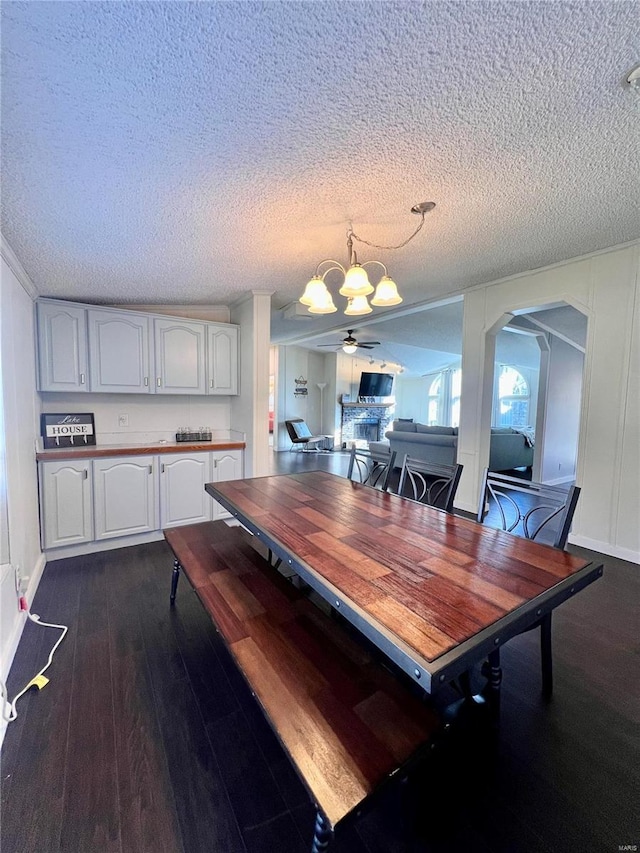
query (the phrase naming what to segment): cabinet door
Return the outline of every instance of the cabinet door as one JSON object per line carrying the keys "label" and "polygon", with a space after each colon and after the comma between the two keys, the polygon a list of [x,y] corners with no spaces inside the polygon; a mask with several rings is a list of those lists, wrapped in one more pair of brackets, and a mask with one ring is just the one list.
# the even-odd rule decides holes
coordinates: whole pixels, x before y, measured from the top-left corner
{"label": "cabinet door", "polygon": [[92,477],[91,460],[40,462],[42,515],[42,525],[43,529],[42,542],[44,549],[79,543],[93,541]]}
{"label": "cabinet door", "polygon": [[94,460],[94,481],[95,533],[98,540],[157,530],[159,528],[156,481],[157,472],[156,456],[132,456],[131,457],[111,458]]}
{"label": "cabinet door", "polygon": [[86,312],[84,307],[74,307],[64,303],[48,302],[37,302],[39,385],[40,391],[87,391],[87,343]]}
{"label": "cabinet door", "polygon": [[187,394],[206,394],[205,371],[205,324],[166,318],[154,320],[155,339],[155,351],[156,393]]}
{"label": "cabinet door", "polygon": [[88,310],[90,365],[90,391],[126,393],[148,393],[150,389],[149,348],[149,318],[143,314],[116,311]]}
{"label": "cabinet door", "polygon": [[209,324],[207,328],[208,336],[208,381],[207,390],[208,394],[234,395],[238,393],[238,327],[230,325],[217,325]]}
{"label": "cabinet door", "polygon": [[203,487],[211,480],[212,463],[210,451],[191,455],[179,454],[168,454],[159,456],[160,474],[160,522],[162,528],[211,520],[212,516],[212,500]]}
{"label": "cabinet door", "polygon": [[[238,479],[241,479],[243,475],[243,452],[240,450],[231,450],[227,451],[217,451],[212,453],[212,461],[213,461],[211,482],[219,482]],[[213,506],[213,519],[217,520],[231,516],[217,501],[211,499]]]}

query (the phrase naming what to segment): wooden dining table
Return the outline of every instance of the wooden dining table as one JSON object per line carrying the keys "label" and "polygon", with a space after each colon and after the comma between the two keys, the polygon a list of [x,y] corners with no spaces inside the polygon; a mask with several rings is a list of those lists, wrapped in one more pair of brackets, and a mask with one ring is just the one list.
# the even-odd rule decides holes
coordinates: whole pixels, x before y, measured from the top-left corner
{"label": "wooden dining table", "polygon": [[602,575],[603,567],[582,558],[320,470],[206,484],[206,490],[285,564],[425,691],[431,695],[487,657],[491,662],[489,682],[495,698],[499,698],[501,675],[498,650],[510,639],[528,629]]}

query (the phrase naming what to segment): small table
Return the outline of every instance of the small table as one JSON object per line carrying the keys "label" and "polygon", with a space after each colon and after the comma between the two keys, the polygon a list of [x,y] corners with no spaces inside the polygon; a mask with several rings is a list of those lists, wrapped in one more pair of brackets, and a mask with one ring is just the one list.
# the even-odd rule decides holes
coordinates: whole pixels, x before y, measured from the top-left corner
{"label": "small table", "polygon": [[317,471],[206,484],[207,491],[426,692],[433,694],[487,656],[491,662],[490,687],[497,707],[501,677],[499,650],[506,641],[535,625],[562,603],[603,575],[603,567],[566,552],[527,540],[324,472]]}

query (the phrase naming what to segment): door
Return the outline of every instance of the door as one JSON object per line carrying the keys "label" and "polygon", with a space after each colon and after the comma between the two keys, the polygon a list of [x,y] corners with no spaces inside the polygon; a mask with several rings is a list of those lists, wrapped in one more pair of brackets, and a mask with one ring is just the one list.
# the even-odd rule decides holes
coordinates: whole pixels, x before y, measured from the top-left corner
{"label": "door", "polygon": [[44,549],[92,541],[93,537],[92,473],[91,460],[40,462],[42,513],[42,544]]}
{"label": "door", "polygon": [[208,383],[207,394],[234,395],[238,394],[238,327],[230,325],[219,325],[209,324],[207,328],[208,336]]}
{"label": "door", "polygon": [[[243,452],[240,450],[230,450],[228,451],[217,451],[212,453],[212,471],[211,482],[219,482],[238,479],[241,479],[243,475]],[[217,520],[230,517],[230,513],[225,510],[217,501],[209,498],[213,506],[213,519]]]}
{"label": "door", "polygon": [[37,304],[39,391],[88,391],[87,376],[87,333],[86,312],[83,307],[76,307],[63,303],[40,301]]}
{"label": "door", "polygon": [[149,363],[149,318],[143,314],[118,311],[88,310],[90,364],[90,391],[121,393],[149,393],[151,387]]}
{"label": "door", "polygon": [[156,393],[187,394],[206,394],[205,367],[205,347],[206,343],[205,324],[173,319],[154,319],[155,351]]}
{"label": "door", "polygon": [[94,482],[95,532],[97,540],[148,532],[159,529],[158,507],[156,501],[156,456],[131,456],[94,460]]}
{"label": "door", "polygon": [[212,516],[212,501],[204,488],[206,483],[211,481],[212,455],[209,451],[191,455],[179,454],[168,454],[159,456],[160,474],[160,523],[162,528],[211,520]]}

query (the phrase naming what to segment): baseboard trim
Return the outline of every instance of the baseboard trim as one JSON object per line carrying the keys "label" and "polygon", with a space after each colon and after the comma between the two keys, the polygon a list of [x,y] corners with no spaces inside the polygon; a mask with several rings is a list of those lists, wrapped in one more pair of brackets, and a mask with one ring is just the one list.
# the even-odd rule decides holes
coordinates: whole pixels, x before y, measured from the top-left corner
{"label": "baseboard trim", "polygon": [[[1,669],[3,682],[6,682],[18,648],[27,619],[25,614],[17,610],[18,605],[16,600],[16,614],[12,631],[3,654]],[[29,583],[26,596],[30,609],[34,598],[46,564],[45,554],[40,553],[29,578]],[[0,747],[3,741],[8,725],[4,718],[0,717]]]}
{"label": "baseboard trim", "polygon": [[162,529],[142,534],[132,535],[105,540],[94,541],[47,550],[45,556],[47,561],[53,561],[70,557],[86,555],[126,547],[158,541],[163,539]]}
{"label": "baseboard trim", "polygon": [[610,543],[579,535],[570,534],[568,539],[569,543],[581,547],[636,564],[640,564],[640,552],[614,545]]}

